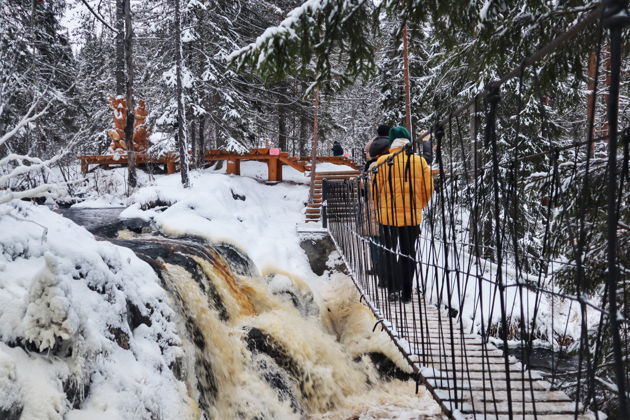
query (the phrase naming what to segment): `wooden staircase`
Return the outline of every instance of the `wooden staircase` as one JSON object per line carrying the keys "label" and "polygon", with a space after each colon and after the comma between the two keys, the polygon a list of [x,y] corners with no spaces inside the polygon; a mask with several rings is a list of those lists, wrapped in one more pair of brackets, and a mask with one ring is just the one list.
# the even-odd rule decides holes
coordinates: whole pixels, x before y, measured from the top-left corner
{"label": "wooden staircase", "polygon": [[320,222],[323,197],[322,189],[323,179],[332,180],[342,180],[354,178],[360,174],[360,171],[353,171],[325,172],[316,172],[315,177],[314,184],[311,190],[311,196],[309,197],[309,201],[306,208],[306,222]]}

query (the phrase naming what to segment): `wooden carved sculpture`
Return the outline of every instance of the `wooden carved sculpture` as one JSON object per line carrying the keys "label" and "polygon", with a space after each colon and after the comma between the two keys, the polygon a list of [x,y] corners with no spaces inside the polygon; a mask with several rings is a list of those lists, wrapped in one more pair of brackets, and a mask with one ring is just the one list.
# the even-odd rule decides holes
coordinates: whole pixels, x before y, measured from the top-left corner
{"label": "wooden carved sculpture", "polygon": [[145,124],[148,113],[145,107],[145,103],[143,100],[139,100],[137,105],[134,111],[134,131],[133,135],[134,151],[143,153],[147,151],[148,145],[148,140],[149,128]]}
{"label": "wooden carved sculpture", "polygon": [[112,141],[110,145],[111,151],[122,151],[127,150],[127,146],[125,142],[125,135],[124,131],[127,120],[127,113],[128,109],[124,98],[120,96],[116,97],[109,96],[109,104],[113,110],[114,128],[107,131],[108,134]]}
{"label": "wooden carved sculpture", "polygon": [[[107,131],[108,134],[112,141],[110,145],[111,152],[122,152],[128,149],[125,139],[125,128],[127,121],[127,113],[128,109],[126,101],[123,97],[119,96],[115,98],[109,95],[109,104],[113,110],[114,128]],[[148,114],[144,100],[139,100],[134,112],[133,150],[142,153],[147,152],[148,144],[149,127],[145,124]]]}

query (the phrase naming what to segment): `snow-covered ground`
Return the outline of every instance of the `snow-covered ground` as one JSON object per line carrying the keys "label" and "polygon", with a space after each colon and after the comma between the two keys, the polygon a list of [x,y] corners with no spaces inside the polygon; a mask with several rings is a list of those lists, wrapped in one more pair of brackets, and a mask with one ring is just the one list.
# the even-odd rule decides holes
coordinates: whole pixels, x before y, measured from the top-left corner
{"label": "snow-covered ground", "polygon": [[[288,166],[283,166],[283,183],[267,184],[267,164],[262,162],[246,161],[241,163],[241,176],[225,175],[225,164],[219,169],[212,168],[190,172],[191,188],[187,190],[182,188],[179,174],[150,176],[143,172],[139,179],[140,188],[129,197],[125,197],[126,168],[120,168],[87,177],[90,183],[99,181],[112,187],[107,189],[113,193],[92,195],[86,200],[72,207],[80,208],[116,207],[129,206],[121,213],[120,218],[140,218],[153,221],[162,232],[172,236],[196,235],[215,242],[226,242],[231,243],[243,250],[252,258],[263,274],[272,270],[284,270],[308,279],[311,272],[306,256],[300,246],[295,224],[304,222],[304,208],[308,198],[308,187],[310,177]],[[350,167],[328,163],[321,163],[317,165],[317,171],[348,171]],[[309,285],[317,289],[318,282]]]}
{"label": "snow-covered ground", "polygon": [[[107,170],[97,168],[83,177],[76,167],[69,176],[73,179],[81,179],[81,182],[72,185],[74,195],[82,195],[81,202],[72,206],[79,208],[90,208],[121,207],[134,202],[127,189],[127,168],[121,167]],[[267,164],[263,162],[251,161],[242,161],[241,166],[241,176],[262,181],[267,180],[268,175]],[[176,184],[175,179],[179,179],[179,174],[172,177],[148,173],[139,169],[138,174],[138,186],[137,190],[143,187],[159,184],[162,178],[173,179],[172,185]],[[308,185],[310,181],[309,174],[300,172],[283,164],[283,182]],[[318,163],[317,171],[324,172],[347,171],[353,169],[347,166],[328,163]],[[216,168],[217,164],[201,173],[225,174],[227,166],[221,162],[220,169]],[[55,167],[51,172],[52,179],[61,183],[64,179]],[[193,180],[198,177],[199,171],[192,171],[191,176]]]}

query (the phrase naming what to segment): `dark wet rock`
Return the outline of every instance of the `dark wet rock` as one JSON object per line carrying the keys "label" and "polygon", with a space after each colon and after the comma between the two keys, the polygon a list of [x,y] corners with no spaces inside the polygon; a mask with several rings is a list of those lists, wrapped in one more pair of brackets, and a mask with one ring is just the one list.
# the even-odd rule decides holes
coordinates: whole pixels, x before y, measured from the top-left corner
{"label": "dark wet rock", "polygon": [[181,357],[177,357],[174,362],[172,362],[169,366],[169,368],[173,373],[176,379],[180,381],[185,381],[185,377],[183,365],[183,361]]}
{"label": "dark wet rock", "polygon": [[148,327],[152,327],[152,322],[150,318],[150,314],[154,311],[153,310],[150,305],[146,304],[146,308],[149,314],[145,316],[140,309],[136,305],[129,301],[127,301],[127,322],[129,326],[132,331],[142,324],[146,324]]}
{"label": "dark wet rock", "polygon": [[141,205],[141,210],[145,211],[151,209],[159,211],[159,210],[163,210],[169,207],[174,203],[168,201],[160,200],[162,199],[159,199],[145,203]]}
{"label": "dark wet rock", "polygon": [[294,361],[286,350],[273,338],[258,328],[251,328],[248,332],[246,338],[248,349],[253,353],[260,353],[268,355],[280,368],[284,370],[301,385],[304,375],[298,364]]}
{"label": "dark wet rock", "polygon": [[257,270],[253,261],[245,254],[233,245],[225,243],[221,243],[215,246],[216,251],[226,260],[234,273],[238,275],[249,276],[255,276]]}
{"label": "dark wet rock", "polygon": [[124,224],[120,221],[118,221],[113,223],[102,225],[86,229],[97,236],[108,238],[114,238],[117,236],[118,232],[125,229]]}
{"label": "dark wet rock", "polygon": [[[277,285],[274,289],[273,294],[280,297],[289,302],[305,317],[319,315],[319,307],[315,301],[312,291],[310,289],[304,290],[297,287],[288,286],[290,287],[278,288]],[[272,273],[264,277],[268,284],[274,281],[274,277],[278,274]]]}
{"label": "dark wet rock", "polygon": [[186,327],[192,340],[195,345],[199,350],[204,351],[206,347],[205,339],[203,335],[197,326],[191,318],[187,318],[186,323]]}
{"label": "dark wet rock", "polygon": [[301,247],[305,252],[307,256],[312,270],[316,275],[321,276],[327,269],[327,262],[331,253],[336,250],[334,244],[330,237],[328,235],[316,238],[315,237],[302,240],[300,244]]}
{"label": "dark wet rock", "polygon": [[79,409],[89,392],[90,385],[89,380],[83,383],[73,377],[69,377],[64,380],[62,385],[66,398],[70,405],[74,409]]}
{"label": "dark wet rock", "polygon": [[0,407],[0,419],[5,420],[20,420],[23,409],[23,406],[15,404],[9,407]]}
{"label": "dark wet rock", "polygon": [[231,193],[234,200],[238,200],[245,201],[247,196],[239,194],[235,192],[231,188]]}
{"label": "dark wet rock", "polygon": [[66,209],[71,207],[72,205],[77,204],[83,201],[83,199],[75,197],[74,198],[62,199],[56,199],[55,202],[59,208],[61,208]]}
{"label": "dark wet rock", "polygon": [[370,359],[379,373],[382,379],[399,379],[405,381],[413,378],[413,375],[405,372],[398,367],[394,362],[382,353],[375,352],[371,352],[366,354]]}
{"label": "dark wet rock", "polygon": [[116,327],[109,327],[108,330],[111,335],[113,340],[118,344],[118,346],[128,351],[130,347],[129,342],[129,335],[121,329]]}
{"label": "dark wet rock", "polygon": [[198,284],[202,291],[208,296],[209,306],[217,310],[221,320],[225,320],[229,319],[229,315],[215,286],[212,279],[208,279],[203,271],[191,256],[196,256],[212,263],[216,261],[216,256],[212,255],[207,249],[205,244],[196,243],[191,241],[171,240],[165,238],[158,240],[114,240],[113,243],[132,249],[139,257],[149,263],[154,269],[158,273],[165,269],[162,262],[180,266],[190,273],[193,278]]}
{"label": "dark wet rock", "polygon": [[289,290],[284,290],[280,292],[283,296],[284,295],[288,296],[291,301],[293,305],[296,309],[300,310],[302,305],[299,299],[295,293],[293,291]]}
{"label": "dark wet rock", "polygon": [[297,397],[294,392],[291,380],[287,377],[286,373],[279,368],[273,361],[262,358],[259,358],[256,362],[256,367],[259,372],[261,372],[262,377],[271,387],[277,394],[279,401],[289,401],[292,409],[298,413],[303,413],[303,409]]}
{"label": "dark wet rock", "polygon": [[206,406],[204,411],[208,412],[208,407],[210,407],[216,398],[218,391],[218,386],[211,366],[207,359],[199,355],[197,355],[195,363],[195,371],[197,379],[197,388],[201,395],[200,401],[202,406]]}
{"label": "dark wet rock", "polygon": [[73,351],[72,340],[65,340],[57,336],[53,345],[42,350],[40,350],[38,344],[29,340],[24,339],[23,337],[19,337],[14,340],[5,342],[6,345],[13,348],[21,348],[27,352],[62,357],[67,357],[71,356]]}
{"label": "dark wet rock", "polygon": [[122,219],[121,224],[127,229],[135,233],[145,233],[151,230],[151,222],[140,218],[128,218],[126,219]]}

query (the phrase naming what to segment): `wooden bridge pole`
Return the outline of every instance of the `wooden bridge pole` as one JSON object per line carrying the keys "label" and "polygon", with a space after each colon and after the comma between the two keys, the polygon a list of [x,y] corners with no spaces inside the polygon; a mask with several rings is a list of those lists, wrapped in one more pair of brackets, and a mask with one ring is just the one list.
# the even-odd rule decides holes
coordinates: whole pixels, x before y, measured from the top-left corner
{"label": "wooden bridge pole", "polygon": [[268,167],[268,181],[278,182],[282,181],[282,164],[277,157],[272,157],[267,161]]}
{"label": "wooden bridge pole", "polygon": [[229,160],[227,161],[227,165],[226,174],[240,175],[240,160],[238,159],[232,159],[234,160]]}
{"label": "wooden bridge pole", "polygon": [[176,168],[175,161],[171,159],[170,159],[166,161],[166,170],[167,174],[172,174],[176,172]]}

